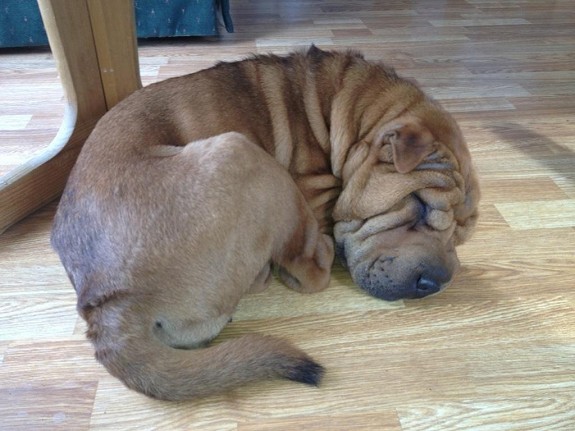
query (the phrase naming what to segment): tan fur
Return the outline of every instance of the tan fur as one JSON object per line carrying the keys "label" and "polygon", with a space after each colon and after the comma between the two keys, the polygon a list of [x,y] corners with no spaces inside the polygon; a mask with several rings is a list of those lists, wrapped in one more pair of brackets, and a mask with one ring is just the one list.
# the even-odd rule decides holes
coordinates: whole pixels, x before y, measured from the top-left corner
{"label": "tan fur", "polygon": [[78,295],[78,310],[89,325],[88,335],[95,347],[97,358],[129,387],[159,399],[186,399],[223,391],[257,379],[278,376],[307,383],[318,383],[323,369],[308,356],[285,341],[253,334],[203,348],[226,324],[243,294],[264,290],[270,281],[272,264],[278,266],[283,283],[305,293],[326,288],[334,252],[331,234],[335,236],[338,252],[356,282],[370,294],[386,299],[424,296],[443,287],[458,266],[454,247],[468,237],[477,216],[478,185],[462,135],[450,116],[412,84],[401,79],[382,65],[369,63],[356,53],[325,52],[313,47],[307,52],[284,57],[260,56],[240,62],[221,64],[201,72],[151,85],[128,97],[103,117],[84,146],[62,198],[51,237]]}

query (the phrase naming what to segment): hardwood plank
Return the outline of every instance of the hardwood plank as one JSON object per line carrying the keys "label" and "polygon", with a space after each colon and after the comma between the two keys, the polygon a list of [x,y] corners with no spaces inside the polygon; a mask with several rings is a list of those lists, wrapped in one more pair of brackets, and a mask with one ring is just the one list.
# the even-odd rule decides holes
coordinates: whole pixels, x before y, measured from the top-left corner
{"label": "hardwood plank", "polygon": [[288,418],[281,420],[276,420],[264,421],[253,423],[240,423],[237,431],[261,431],[290,430],[323,431],[327,429],[331,431],[346,431],[350,430],[365,431],[377,430],[384,431],[401,431],[401,427],[395,409],[388,412],[384,412],[377,414],[351,415],[332,415],[324,417],[312,416],[304,418]]}
{"label": "hardwood plank", "polygon": [[0,130],[4,131],[7,130],[17,130],[25,128],[29,123],[33,116],[29,114],[27,115],[19,115],[0,115]]}
{"label": "hardwood plank", "polygon": [[571,199],[559,200],[533,202],[521,202],[503,203],[495,204],[498,210],[513,229],[521,230],[536,229],[548,229],[568,227],[575,227],[575,200]]}
{"label": "hardwood plank", "polygon": [[[575,374],[575,366],[572,360],[575,350],[575,344],[556,344],[551,335],[550,340],[530,343],[529,349],[511,343],[504,348],[491,350],[487,352],[477,353],[469,359],[473,365],[472,380],[477,382],[479,394],[487,395],[495,391],[500,394],[520,396],[534,396],[539,397],[552,396],[558,392],[566,391],[572,395],[575,391],[575,382],[572,378]],[[556,336],[562,338],[564,330],[560,328],[554,328]],[[498,366],[487,366],[488,361]]]}
{"label": "hardwood plank", "polygon": [[543,396],[531,395],[510,398],[506,397],[483,397],[479,399],[453,403],[448,402],[429,405],[423,404],[409,408],[399,408],[399,413],[403,431],[428,431],[459,430],[495,431],[534,430],[569,430],[575,422],[575,413],[572,407],[575,401],[571,395],[559,393],[551,393]]}
{"label": "hardwood plank", "polygon": [[0,428],[7,430],[18,430],[27,431],[32,429],[67,430],[82,430],[89,429],[93,397],[98,383],[94,381],[85,382],[79,381],[72,382],[49,382],[14,385],[7,387],[0,383]]}
{"label": "hardwood plank", "polygon": [[[564,200],[569,196],[558,186],[554,180],[549,177],[531,177],[527,178],[500,180],[492,180],[489,178],[483,179],[481,183],[482,187],[481,191],[483,201],[503,205],[508,204],[512,206],[516,203],[520,202],[558,200]],[[497,205],[498,211],[501,207]]]}
{"label": "hardwood plank", "polygon": [[[383,60],[442,100],[445,107],[454,113],[468,141],[482,185],[481,213],[475,236],[457,251],[463,266],[451,285],[441,293],[423,300],[388,303],[372,299],[354,285],[340,266],[334,268],[331,287],[318,295],[300,295],[274,282],[267,291],[244,298],[233,320],[216,342],[254,331],[284,337],[302,348],[326,367],[326,376],[319,389],[283,381],[261,382],[222,395],[184,403],[157,402],[128,390],[93,358],[93,349],[84,336],[86,325],[75,313],[75,293],[49,244],[49,231],[56,205],[50,204],[0,236],[0,429],[194,429],[224,431],[275,429],[458,430],[575,430],[575,370],[572,359],[575,354],[575,230],[572,204],[575,197],[575,140],[573,92],[575,77],[575,4],[570,0],[455,0],[448,2],[391,0],[387,2],[326,0],[230,1],[237,33],[214,38],[181,38],[139,41],[140,69],[144,84],[210,67],[216,61],[238,60],[254,52],[285,53],[312,41],[326,48],[360,49],[369,60]],[[0,117],[11,119],[0,133],[0,176],[36,152],[57,134],[65,105],[53,58],[48,49],[0,50]]]}
{"label": "hardwood plank", "polygon": [[51,294],[49,303],[41,293],[31,295],[1,294],[0,301],[0,324],[4,328],[10,328],[10,330],[0,332],[0,340],[14,340],[30,338],[37,340],[71,336],[75,326],[74,321],[76,317],[76,301],[74,296],[66,294],[62,295]]}
{"label": "hardwood plank", "polygon": [[5,353],[3,363],[0,369],[0,373],[3,378],[0,384],[7,385],[19,381],[18,375],[25,375],[28,381],[50,382],[79,380],[84,381],[96,381],[107,374],[106,370],[96,362],[91,344],[83,337],[55,337],[51,340],[47,339],[39,343],[32,339],[23,338],[19,341],[12,341]]}
{"label": "hardwood plank", "polygon": [[467,98],[460,97],[456,98],[442,100],[442,105],[451,112],[455,114],[466,112],[474,114],[486,112],[495,112],[500,113],[500,111],[515,111],[516,109],[515,105],[510,102],[510,98],[505,98],[497,96],[492,98],[485,98],[481,97]]}
{"label": "hardwood plank", "polygon": [[15,430],[44,429],[64,430],[89,428],[92,408],[98,384],[98,373],[94,366],[93,354],[89,345],[85,340],[36,343],[32,341],[26,342],[12,342],[4,355],[4,360],[0,367],[0,429]]}
{"label": "hardwood plank", "polygon": [[433,26],[440,27],[450,26],[461,27],[486,26],[503,26],[526,25],[530,24],[530,22],[522,18],[475,18],[473,19],[454,19],[434,20],[430,20],[430,22]]}

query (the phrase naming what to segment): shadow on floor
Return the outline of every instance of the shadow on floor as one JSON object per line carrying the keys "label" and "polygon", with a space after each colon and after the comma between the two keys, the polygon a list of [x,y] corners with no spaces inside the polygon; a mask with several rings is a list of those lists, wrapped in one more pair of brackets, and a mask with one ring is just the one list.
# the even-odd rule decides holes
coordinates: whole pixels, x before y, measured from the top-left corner
{"label": "shadow on floor", "polygon": [[[529,157],[535,160],[545,167],[559,176],[564,178],[569,182],[571,186],[575,186],[575,152],[570,148],[556,142],[552,139],[536,131],[519,124],[510,122],[506,123],[501,123],[491,128],[492,131],[513,148],[519,150]],[[573,138],[574,142],[575,147],[575,138]]]}

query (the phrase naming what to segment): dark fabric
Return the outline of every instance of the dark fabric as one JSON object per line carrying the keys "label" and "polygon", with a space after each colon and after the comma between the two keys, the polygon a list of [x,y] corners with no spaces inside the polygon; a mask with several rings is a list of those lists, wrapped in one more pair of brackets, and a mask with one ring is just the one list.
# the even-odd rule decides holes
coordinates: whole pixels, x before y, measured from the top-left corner
{"label": "dark fabric", "polygon": [[45,45],[48,43],[38,6],[36,0],[0,0],[0,47],[7,47]]}
{"label": "dark fabric", "polygon": [[138,37],[156,37],[202,35],[218,35],[218,2],[214,0],[135,0],[136,16],[136,24]]}
{"label": "dark fabric", "polygon": [[[229,11],[229,0],[135,0],[137,34],[139,38],[181,36],[207,36],[218,35],[218,19],[221,15],[227,32],[233,32],[233,25]],[[36,0],[0,0],[0,47],[13,47],[43,45],[49,44],[46,35]]]}

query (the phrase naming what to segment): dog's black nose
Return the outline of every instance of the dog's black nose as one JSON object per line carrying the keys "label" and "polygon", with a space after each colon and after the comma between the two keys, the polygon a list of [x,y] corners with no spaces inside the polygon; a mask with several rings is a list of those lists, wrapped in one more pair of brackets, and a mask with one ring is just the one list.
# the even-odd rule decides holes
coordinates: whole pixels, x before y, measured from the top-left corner
{"label": "dog's black nose", "polygon": [[424,268],[417,281],[415,287],[415,293],[416,297],[421,298],[438,292],[444,288],[449,282],[453,274],[447,267],[438,265],[429,265]]}
{"label": "dog's black nose", "polygon": [[423,275],[417,280],[416,291],[416,295],[421,298],[432,294],[440,291],[443,283],[429,276]]}

